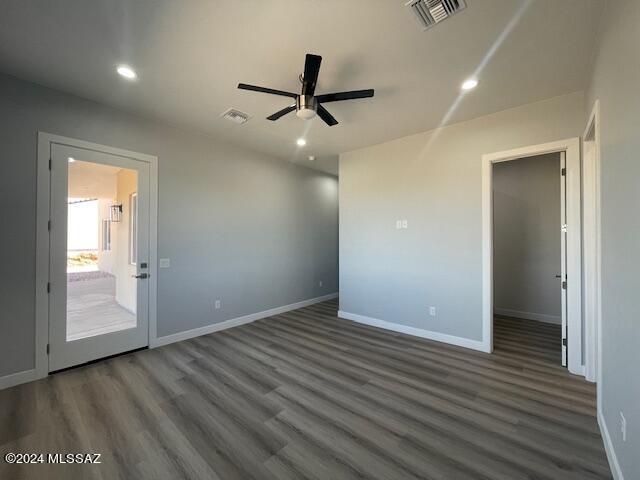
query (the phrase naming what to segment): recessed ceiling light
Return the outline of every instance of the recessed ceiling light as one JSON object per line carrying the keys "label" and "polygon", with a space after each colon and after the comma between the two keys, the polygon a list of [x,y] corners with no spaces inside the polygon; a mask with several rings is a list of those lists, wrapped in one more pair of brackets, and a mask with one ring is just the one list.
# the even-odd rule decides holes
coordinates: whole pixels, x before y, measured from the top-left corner
{"label": "recessed ceiling light", "polygon": [[314,161],[315,160],[315,156],[312,155],[308,157],[309,162],[310,161]]}
{"label": "recessed ceiling light", "polygon": [[296,142],[298,146],[302,147],[305,146],[307,142],[306,141],[304,138],[298,138]]}
{"label": "recessed ceiling light", "polygon": [[135,71],[130,67],[126,65],[119,65],[117,68],[117,72],[122,76],[128,79],[132,80],[137,78],[137,75]]}
{"label": "recessed ceiling light", "polygon": [[72,163],[76,161],[75,160],[73,157],[68,157],[68,163]]}
{"label": "recessed ceiling light", "polygon": [[461,88],[466,91],[474,89],[478,84],[478,81],[475,79],[468,79],[462,84]]}

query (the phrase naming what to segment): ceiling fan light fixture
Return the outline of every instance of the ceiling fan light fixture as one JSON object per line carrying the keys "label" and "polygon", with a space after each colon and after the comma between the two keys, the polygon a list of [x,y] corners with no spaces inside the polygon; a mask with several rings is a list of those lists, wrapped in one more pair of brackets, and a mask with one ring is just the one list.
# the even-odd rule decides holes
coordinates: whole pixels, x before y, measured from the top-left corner
{"label": "ceiling fan light fixture", "polygon": [[315,117],[317,113],[317,102],[314,96],[304,95],[299,95],[296,101],[296,116],[305,120],[309,120]]}
{"label": "ceiling fan light fixture", "polygon": [[312,109],[304,108],[305,109],[301,109],[296,112],[296,116],[305,120],[309,120],[315,117],[316,115],[316,111]]}

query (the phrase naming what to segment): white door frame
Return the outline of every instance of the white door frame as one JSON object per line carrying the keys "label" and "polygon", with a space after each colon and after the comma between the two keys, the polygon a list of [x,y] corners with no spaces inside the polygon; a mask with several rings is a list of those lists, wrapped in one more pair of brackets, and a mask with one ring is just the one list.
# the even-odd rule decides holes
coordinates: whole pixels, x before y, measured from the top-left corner
{"label": "white door frame", "polygon": [[[601,242],[600,181],[600,112],[599,101],[596,99],[582,138],[583,142],[584,161],[583,176],[584,253],[585,313],[585,376],[588,381],[597,381],[599,391],[600,387],[601,357],[600,353],[601,331]],[[586,154],[588,148],[593,148],[594,155],[592,163],[588,162]]]}
{"label": "white door frame", "polygon": [[483,290],[483,342],[485,351],[489,352],[493,351],[493,210],[493,164],[505,161],[557,152],[566,152],[567,221],[567,301],[568,307],[567,318],[569,346],[568,369],[572,373],[584,376],[584,367],[582,363],[582,296],[581,219],[581,179],[580,138],[573,138],[564,140],[482,155],[482,262],[483,274],[482,278]]}
{"label": "white door frame", "polygon": [[51,156],[51,144],[58,144],[126,157],[149,163],[150,172],[149,205],[150,212],[149,257],[149,342],[157,336],[157,253],[158,179],[158,158],[153,156],[38,131],[37,176],[36,259],[36,283],[35,308],[36,312],[35,361],[37,378],[47,377],[49,370],[47,350],[49,328],[49,301],[47,289],[49,278],[49,260],[50,256],[48,223],[50,219],[50,180],[49,163]]}

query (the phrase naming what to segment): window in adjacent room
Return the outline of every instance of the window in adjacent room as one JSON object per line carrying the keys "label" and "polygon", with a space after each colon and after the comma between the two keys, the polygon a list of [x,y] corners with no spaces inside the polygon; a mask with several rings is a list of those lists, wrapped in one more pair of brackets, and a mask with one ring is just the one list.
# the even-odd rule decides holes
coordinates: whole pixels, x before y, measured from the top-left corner
{"label": "window in adjacent room", "polygon": [[129,220],[129,262],[132,266],[137,264],[137,231],[138,217],[137,215],[138,211],[137,207],[138,203],[137,193],[135,192],[130,195],[129,200],[130,213]]}
{"label": "window in adjacent room", "polygon": [[102,251],[111,251],[111,220],[102,220]]}

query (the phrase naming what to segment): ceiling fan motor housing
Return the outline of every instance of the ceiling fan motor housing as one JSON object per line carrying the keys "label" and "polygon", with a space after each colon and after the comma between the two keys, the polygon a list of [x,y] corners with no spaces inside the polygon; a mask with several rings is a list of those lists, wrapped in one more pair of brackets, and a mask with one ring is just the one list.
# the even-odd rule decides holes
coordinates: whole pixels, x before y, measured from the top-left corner
{"label": "ceiling fan motor housing", "polygon": [[318,103],[314,96],[310,95],[299,95],[296,100],[296,115],[300,118],[307,120],[314,118],[316,115]]}

